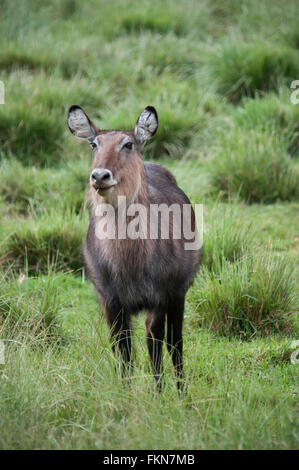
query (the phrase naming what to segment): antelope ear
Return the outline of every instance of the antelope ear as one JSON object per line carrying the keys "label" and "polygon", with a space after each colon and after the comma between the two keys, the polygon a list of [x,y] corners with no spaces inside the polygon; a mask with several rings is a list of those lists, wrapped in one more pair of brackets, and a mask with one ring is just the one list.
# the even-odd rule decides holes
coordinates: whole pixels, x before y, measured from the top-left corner
{"label": "antelope ear", "polygon": [[78,106],[74,105],[69,108],[68,112],[68,116],[67,123],[70,130],[72,134],[78,138],[90,141],[93,141],[97,134],[98,129],[94,125],[90,120],[83,110],[83,109]]}
{"label": "antelope ear", "polygon": [[138,143],[143,147],[146,141],[153,137],[156,132],[158,128],[158,116],[155,108],[151,106],[147,106],[144,110],[140,115],[138,119],[136,124],[134,134],[135,132],[135,137]]}

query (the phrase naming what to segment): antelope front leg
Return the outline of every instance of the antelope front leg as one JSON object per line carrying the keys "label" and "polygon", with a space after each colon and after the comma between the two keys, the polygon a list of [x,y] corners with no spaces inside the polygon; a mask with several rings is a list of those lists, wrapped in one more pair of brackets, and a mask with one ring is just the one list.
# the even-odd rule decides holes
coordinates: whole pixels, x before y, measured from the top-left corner
{"label": "antelope front leg", "polygon": [[160,313],[156,312],[149,312],[146,319],[146,337],[148,349],[153,371],[154,377],[156,381],[159,392],[162,386],[163,369],[162,360],[162,352],[165,329],[165,314]]}
{"label": "antelope front leg", "polygon": [[171,355],[177,380],[177,386],[178,390],[181,390],[183,386],[183,342],[182,333],[184,310],[184,298],[178,297],[180,298],[173,299],[169,306],[167,314],[167,346],[169,354]]}
{"label": "antelope front leg", "polygon": [[121,306],[117,304],[106,308],[106,316],[110,330],[111,335],[112,349],[115,354],[120,353],[121,367],[121,373],[123,377],[127,369],[131,370],[132,366],[131,361],[131,353],[132,349],[131,340],[130,315],[125,312],[121,307]]}

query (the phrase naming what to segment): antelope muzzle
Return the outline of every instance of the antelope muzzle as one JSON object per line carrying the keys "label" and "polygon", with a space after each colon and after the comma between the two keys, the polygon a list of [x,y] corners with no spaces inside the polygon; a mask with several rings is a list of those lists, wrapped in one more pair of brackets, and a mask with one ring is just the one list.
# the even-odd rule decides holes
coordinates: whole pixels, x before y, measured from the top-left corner
{"label": "antelope muzzle", "polygon": [[100,195],[104,195],[108,193],[117,183],[115,180],[111,171],[107,169],[96,169],[92,171],[90,178],[90,183],[94,188]]}

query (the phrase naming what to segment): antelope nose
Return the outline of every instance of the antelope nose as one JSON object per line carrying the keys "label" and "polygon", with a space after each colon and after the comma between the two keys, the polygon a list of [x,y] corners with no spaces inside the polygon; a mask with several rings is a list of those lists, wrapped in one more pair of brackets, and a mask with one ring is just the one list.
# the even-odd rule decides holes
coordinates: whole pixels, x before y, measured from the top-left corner
{"label": "antelope nose", "polygon": [[98,170],[96,169],[92,171],[91,176],[91,183],[95,186],[100,187],[105,186],[110,184],[113,180],[112,172],[111,171],[107,169],[103,170]]}

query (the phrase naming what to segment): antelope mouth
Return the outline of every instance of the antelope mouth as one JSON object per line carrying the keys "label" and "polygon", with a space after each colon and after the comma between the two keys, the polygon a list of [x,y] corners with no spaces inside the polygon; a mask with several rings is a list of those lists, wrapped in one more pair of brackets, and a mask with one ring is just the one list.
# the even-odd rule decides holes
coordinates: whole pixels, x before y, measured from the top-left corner
{"label": "antelope mouth", "polygon": [[99,186],[95,184],[93,186],[95,190],[98,194],[102,195],[108,192],[110,191],[108,190],[112,190],[117,183],[116,180],[108,185],[103,185]]}

